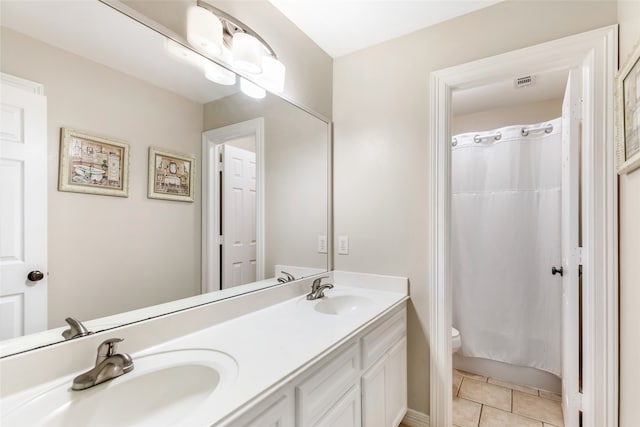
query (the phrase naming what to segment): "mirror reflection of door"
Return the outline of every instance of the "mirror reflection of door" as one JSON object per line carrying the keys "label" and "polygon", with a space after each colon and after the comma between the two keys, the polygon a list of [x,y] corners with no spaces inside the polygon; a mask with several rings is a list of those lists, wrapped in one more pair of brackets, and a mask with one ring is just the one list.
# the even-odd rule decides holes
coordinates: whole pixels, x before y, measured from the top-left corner
{"label": "mirror reflection of door", "polygon": [[40,94],[42,89],[40,85],[2,73],[0,86],[2,94],[0,109],[0,180],[3,184],[0,196],[0,341],[42,331],[47,329],[47,138],[47,108],[46,97]]}
{"label": "mirror reflection of door", "polygon": [[219,174],[220,214],[221,222],[220,226],[221,244],[220,252],[221,256],[220,265],[221,285],[223,289],[256,281],[256,244],[257,240],[256,227],[256,159],[255,136],[250,135],[230,140],[218,146],[220,163]]}

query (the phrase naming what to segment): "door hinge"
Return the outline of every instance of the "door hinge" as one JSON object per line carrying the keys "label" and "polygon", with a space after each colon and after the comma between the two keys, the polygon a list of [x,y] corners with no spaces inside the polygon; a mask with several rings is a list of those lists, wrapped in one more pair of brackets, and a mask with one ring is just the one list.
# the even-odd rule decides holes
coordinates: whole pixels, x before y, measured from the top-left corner
{"label": "door hinge", "polygon": [[221,245],[223,245],[223,235],[219,235],[218,237],[217,235],[218,240],[218,244]]}
{"label": "door hinge", "polygon": [[577,264],[582,265],[583,263],[583,252],[582,247],[577,247],[576,250],[576,258]]}
{"label": "door hinge", "polygon": [[221,172],[224,170],[224,164],[221,160],[220,163],[219,161],[217,165],[217,169],[220,173]]}
{"label": "door hinge", "polygon": [[575,394],[575,404],[578,410],[580,411],[584,411],[583,404],[583,394],[579,392]]}

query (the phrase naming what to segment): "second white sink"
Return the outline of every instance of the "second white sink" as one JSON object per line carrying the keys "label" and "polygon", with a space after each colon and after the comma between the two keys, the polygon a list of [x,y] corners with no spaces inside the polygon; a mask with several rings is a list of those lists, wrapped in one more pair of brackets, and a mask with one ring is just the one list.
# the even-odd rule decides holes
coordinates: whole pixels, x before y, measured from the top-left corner
{"label": "second white sink", "polygon": [[353,313],[369,306],[373,304],[373,300],[367,297],[356,295],[334,295],[336,296],[327,295],[318,302],[318,303],[314,305],[314,309],[318,312],[331,315],[343,315]]}

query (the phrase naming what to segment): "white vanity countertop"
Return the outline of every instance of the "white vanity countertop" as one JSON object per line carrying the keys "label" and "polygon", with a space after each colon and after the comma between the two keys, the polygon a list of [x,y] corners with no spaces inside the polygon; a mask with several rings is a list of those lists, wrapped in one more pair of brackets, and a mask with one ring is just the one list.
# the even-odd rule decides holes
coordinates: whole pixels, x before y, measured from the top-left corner
{"label": "white vanity countertop", "polygon": [[[205,405],[193,411],[187,419],[181,419],[179,424],[208,426],[223,422],[238,411],[251,406],[272,389],[283,384],[306,368],[316,360],[355,335],[374,320],[398,306],[408,298],[406,279],[402,278],[334,272],[334,288],[324,291],[328,298],[346,295],[363,297],[368,301],[351,312],[340,314],[327,314],[316,311],[313,306],[323,300],[309,301],[302,295],[224,322],[156,346],[131,354],[135,363],[136,359],[149,354],[174,350],[193,349],[207,349],[225,353],[235,359],[237,367],[237,377],[229,379],[216,393],[214,404]],[[23,402],[27,394],[33,396],[34,392],[46,390],[63,381],[71,382],[75,374],[12,396],[7,396],[2,403],[2,411],[6,413]],[[126,343],[119,349],[126,352]],[[373,289],[367,288],[367,284],[372,285]]]}

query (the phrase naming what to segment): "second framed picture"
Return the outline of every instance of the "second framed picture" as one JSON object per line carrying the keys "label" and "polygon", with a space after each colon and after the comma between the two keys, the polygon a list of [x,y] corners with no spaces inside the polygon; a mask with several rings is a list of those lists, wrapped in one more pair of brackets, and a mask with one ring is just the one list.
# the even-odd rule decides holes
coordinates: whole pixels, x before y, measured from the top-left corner
{"label": "second framed picture", "polygon": [[196,165],[196,158],[191,156],[163,150],[153,147],[149,147],[148,198],[152,198],[170,200],[190,202],[194,202],[194,188]]}

